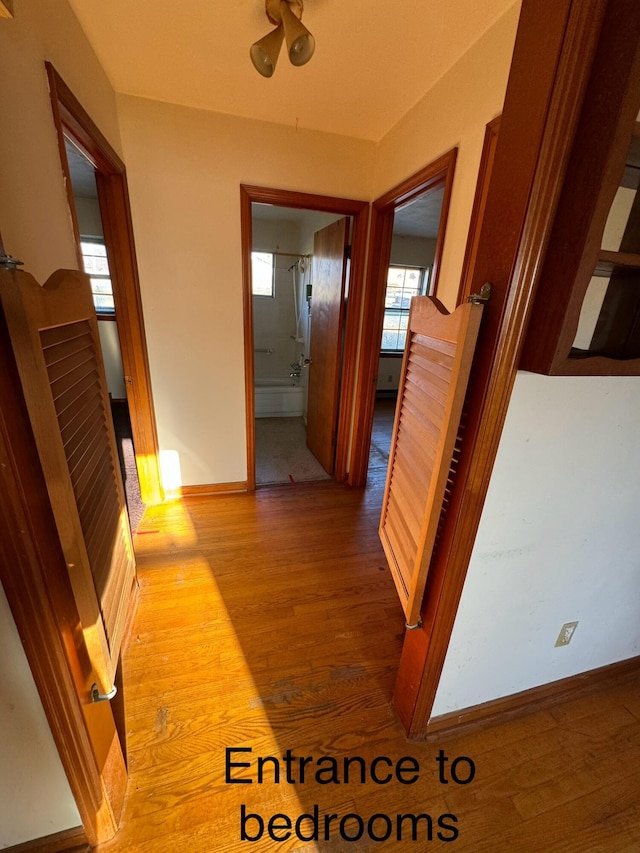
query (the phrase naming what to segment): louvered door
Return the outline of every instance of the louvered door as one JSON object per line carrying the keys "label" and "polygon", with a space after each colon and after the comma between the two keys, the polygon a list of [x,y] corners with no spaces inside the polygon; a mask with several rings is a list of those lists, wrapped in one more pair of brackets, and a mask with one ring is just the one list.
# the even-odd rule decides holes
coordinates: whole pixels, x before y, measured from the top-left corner
{"label": "louvered door", "polygon": [[390,455],[380,526],[380,537],[409,626],[418,623],[423,595],[450,469],[482,312],[482,305],[467,303],[450,315],[432,297],[415,297],[412,301]]}
{"label": "louvered door", "polygon": [[56,523],[89,652],[93,680],[102,694],[112,688],[135,572],[135,566],[111,418],[94,308],[87,276],[75,271],[57,271],[42,288],[28,273],[5,269],[0,272],[0,295]]}

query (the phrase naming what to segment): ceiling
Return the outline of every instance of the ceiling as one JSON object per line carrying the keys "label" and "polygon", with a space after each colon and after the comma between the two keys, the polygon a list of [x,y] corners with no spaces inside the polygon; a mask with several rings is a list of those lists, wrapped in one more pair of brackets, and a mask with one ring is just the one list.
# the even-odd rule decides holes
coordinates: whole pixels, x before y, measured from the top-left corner
{"label": "ceiling", "polygon": [[249,46],[272,28],[266,19],[263,0],[244,0],[235,4],[216,0],[108,0],[69,0],[116,92],[309,129],[319,130],[378,141],[512,4],[514,0],[396,0],[306,0],[303,21],[316,40],[315,54],[306,66],[295,68],[289,63],[283,50],[273,77],[264,79],[254,69],[249,58]]}

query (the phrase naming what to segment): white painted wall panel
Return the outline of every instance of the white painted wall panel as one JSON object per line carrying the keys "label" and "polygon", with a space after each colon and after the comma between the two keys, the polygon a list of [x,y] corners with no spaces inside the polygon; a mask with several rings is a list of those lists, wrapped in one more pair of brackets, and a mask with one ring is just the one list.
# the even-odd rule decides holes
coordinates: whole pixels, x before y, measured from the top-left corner
{"label": "white painted wall panel", "polygon": [[[465,708],[640,654],[640,377],[546,377],[520,372],[517,379],[434,708],[434,715]],[[576,620],[580,622],[570,646],[554,648],[562,624]]]}
{"label": "white painted wall panel", "polygon": [[52,737],[32,675],[3,589],[0,584],[0,849],[81,825],[81,820]]}

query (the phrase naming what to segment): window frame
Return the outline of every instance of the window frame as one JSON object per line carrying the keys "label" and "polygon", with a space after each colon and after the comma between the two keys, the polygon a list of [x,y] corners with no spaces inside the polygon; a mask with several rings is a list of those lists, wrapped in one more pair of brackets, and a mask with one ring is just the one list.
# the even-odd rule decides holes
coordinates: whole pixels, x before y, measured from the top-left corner
{"label": "window frame", "polygon": [[[275,253],[256,250],[251,250],[250,256],[251,262],[251,293],[252,297],[265,298],[275,298],[276,257]],[[254,266],[256,258],[253,256],[259,256],[259,255],[271,257],[271,294],[255,292],[254,285],[256,277],[254,274]]]}
{"label": "window frame", "polygon": [[[391,310],[398,317],[406,316],[408,321],[410,306],[405,307],[401,305],[397,308],[388,307],[386,303],[389,287],[389,277],[392,270],[419,271],[420,277],[417,293],[411,295],[428,295],[432,274],[432,265],[422,266],[414,264],[389,263],[387,274],[387,284],[385,290],[385,305],[383,315],[382,335],[380,345],[380,355],[387,357],[402,357],[404,350],[404,342],[401,346],[394,349],[384,348],[383,343],[385,331],[385,322],[388,314]],[[398,342],[400,339],[400,335],[403,330],[398,328]],[[406,331],[405,329],[404,341],[406,341]]]}
{"label": "window frame", "polygon": [[[83,262],[83,270],[90,280],[92,296],[96,313],[99,318],[115,318],[116,313],[111,272],[109,265],[106,243],[104,237],[97,235],[80,235],[79,247]],[[87,270],[85,264],[85,251],[83,247],[86,244],[92,244],[104,248],[104,257],[107,268],[108,274],[94,273]],[[106,294],[96,293],[93,288],[93,280],[99,280],[108,281],[110,286],[110,293]],[[110,295],[113,301],[113,307],[106,308],[98,306],[96,302],[96,297]]]}

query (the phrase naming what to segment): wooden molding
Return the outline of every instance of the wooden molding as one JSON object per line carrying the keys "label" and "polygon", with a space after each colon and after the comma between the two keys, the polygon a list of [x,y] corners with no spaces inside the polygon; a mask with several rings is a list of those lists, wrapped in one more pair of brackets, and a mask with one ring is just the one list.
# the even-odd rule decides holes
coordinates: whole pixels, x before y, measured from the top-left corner
{"label": "wooden molding", "polygon": [[[640,359],[620,359],[598,356],[570,357],[580,318],[583,300],[599,260],[610,260],[622,265],[633,264],[633,256],[623,251],[619,253],[601,252],[601,240],[612,202],[621,183],[629,144],[634,132],[640,97],[640,8],[635,0],[619,0],[607,4],[584,100],[570,153],[566,177],[561,194],[521,359],[521,369],[552,375],[639,375]],[[633,234],[636,230],[632,219],[629,223]]]}
{"label": "wooden molding", "polygon": [[480,235],[480,227],[486,206],[487,195],[494,162],[501,116],[498,116],[487,124],[485,131],[485,135],[471,217],[457,301],[457,305],[461,304],[471,294],[467,287],[470,283],[469,273],[473,268],[478,248],[478,243]]}
{"label": "wooden molding", "polygon": [[384,304],[391,247],[394,213],[398,207],[432,190],[444,186],[444,193],[432,275],[432,294],[436,293],[453,182],[457,152],[454,148],[388,191],[373,203],[367,269],[367,281],[364,289],[362,305],[363,316],[360,349],[360,358],[354,386],[354,431],[348,479],[349,486],[362,486],[366,484],[367,471],[375,404],[376,382],[380,356],[380,346],[384,316]]}
{"label": "wooden molding", "polygon": [[441,741],[449,737],[464,735],[491,725],[501,724],[510,719],[532,713],[561,701],[572,700],[591,692],[601,690],[621,680],[638,677],[640,669],[640,655],[632,658],[618,662],[477,705],[431,718],[426,729],[426,740],[436,740]]}
{"label": "wooden molding", "polygon": [[473,269],[469,274],[471,291],[490,280],[494,288],[483,318],[475,366],[467,397],[467,421],[457,474],[438,544],[431,564],[422,612],[422,629],[406,633],[394,697],[396,709],[410,737],[424,737],[449,643],[511,394],[535,288],[562,183],[606,0],[524,0],[522,7],[489,190]]}
{"label": "wooden molding", "polygon": [[11,18],[14,16],[13,5],[13,0],[0,0],[0,18]]}
{"label": "wooden molding", "polygon": [[247,481],[240,481],[236,482],[184,486],[171,490],[167,491],[165,496],[166,500],[178,500],[184,498],[212,496],[221,494],[240,493],[244,493],[250,490]]}
{"label": "wooden molding", "polygon": [[253,308],[251,281],[251,252],[253,243],[252,228],[252,196],[250,190],[241,185],[240,190],[241,224],[243,307],[244,343],[245,412],[247,483],[248,491],[254,491],[256,487],[255,458],[255,417]]}
{"label": "wooden molding", "polygon": [[90,846],[86,835],[82,827],[77,827],[59,832],[45,837],[15,845],[7,849],[4,853],[90,853]]}
{"label": "wooden molding", "polygon": [[52,109],[78,253],[78,269],[83,268],[79,244],[79,232],[65,146],[65,136],[70,138],[95,166],[99,201],[112,280],[120,345],[127,386],[127,392],[142,500],[148,504],[158,504],[163,498],[158,458],[159,449],[153,403],[141,298],[125,167],[121,159],[52,65],[45,62],[49,83]]}
{"label": "wooden molding", "polygon": [[255,490],[255,435],[253,385],[254,381],[253,330],[250,259],[252,241],[251,206],[253,202],[293,208],[315,210],[353,217],[353,232],[349,300],[349,309],[346,320],[339,413],[336,444],[335,480],[347,480],[348,450],[351,438],[353,402],[358,345],[360,309],[362,303],[367,231],[369,219],[369,204],[363,201],[248,185],[240,185],[243,281],[245,377],[245,399],[247,446],[247,489]]}

